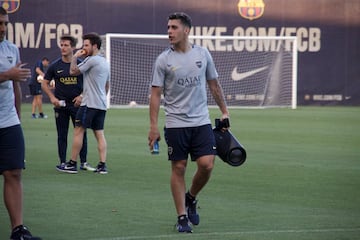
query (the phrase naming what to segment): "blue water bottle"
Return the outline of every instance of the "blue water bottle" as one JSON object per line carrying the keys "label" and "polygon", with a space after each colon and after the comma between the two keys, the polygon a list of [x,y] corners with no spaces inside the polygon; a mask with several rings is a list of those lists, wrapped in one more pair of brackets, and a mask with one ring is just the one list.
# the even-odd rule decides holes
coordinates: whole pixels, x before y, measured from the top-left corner
{"label": "blue water bottle", "polygon": [[156,140],[153,145],[153,147],[151,151],[151,154],[159,154],[159,142],[160,141]]}

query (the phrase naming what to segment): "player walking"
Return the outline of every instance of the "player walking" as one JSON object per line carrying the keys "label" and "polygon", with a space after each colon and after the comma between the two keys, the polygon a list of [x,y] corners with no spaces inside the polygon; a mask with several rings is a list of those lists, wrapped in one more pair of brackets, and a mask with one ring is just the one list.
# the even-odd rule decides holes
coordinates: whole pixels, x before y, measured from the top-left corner
{"label": "player walking", "polygon": [[[63,35],[60,39],[60,45],[61,57],[52,63],[49,68],[42,83],[42,90],[48,95],[51,102],[54,106],[55,119],[57,132],[58,156],[59,156],[60,164],[56,166],[56,169],[60,171],[65,171],[66,156],[68,143],[68,136],[69,124],[70,118],[75,128],[75,118],[81,102],[82,101],[83,81],[83,75],[73,76],[70,75],[70,65],[76,45],[77,42],[75,38],[69,35]],[[79,169],[92,171],[96,170],[87,163],[87,136],[85,131],[84,135],[82,147],[80,151],[80,155],[81,165]],[[54,94],[49,86],[51,80],[55,80],[55,89]],[[78,60],[78,64],[82,61]]]}
{"label": "player walking", "polygon": [[[152,83],[150,103],[150,129],[148,137],[150,149],[156,140],[161,139],[158,127],[158,118],[161,96],[162,92],[164,96],[164,103],[166,119],[164,134],[168,149],[168,158],[171,162],[171,190],[178,218],[176,226],[178,232],[193,232],[189,222],[197,226],[200,220],[196,208],[197,201],[196,197],[209,180],[213,168],[216,151],[214,135],[212,129],[207,104],[206,83],[222,113],[222,119],[229,118],[229,113],[224,98],[222,89],[217,79],[218,75],[212,58],[207,49],[190,43],[188,38],[191,27],[191,19],[186,13],[173,13],[168,18],[168,34],[171,47],[159,55],[155,63]],[[192,161],[197,161],[197,170],[192,180],[192,184],[187,192],[184,178],[189,153]]]}

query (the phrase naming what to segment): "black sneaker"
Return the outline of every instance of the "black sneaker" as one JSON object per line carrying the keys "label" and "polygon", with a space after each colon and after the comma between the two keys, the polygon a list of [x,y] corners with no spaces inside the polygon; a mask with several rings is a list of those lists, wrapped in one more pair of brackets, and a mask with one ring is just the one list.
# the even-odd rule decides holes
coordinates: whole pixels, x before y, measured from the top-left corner
{"label": "black sneaker", "polygon": [[56,165],[56,169],[60,171],[60,170],[64,170],[66,164],[67,163],[63,162],[58,165]]}
{"label": "black sneaker", "polygon": [[180,233],[191,233],[193,232],[191,227],[189,223],[189,221],[186,215],[183,215],[178,217],[178,221],[175,226],[176,230]]}
{"label": "black sneaker", "polygon": [[67,162],[66,161],[65,165],[61,164],[57,166],[56,165],[56,169],[61,172],[69,173],[74,174],[78,173],[77,166],[77,162],[71,160]]}
{"label": "black sneaker", "polygon": [[95,170],[93,171],[96,173],[102,174],[106,174],[108,173],[107,168],[105,163],[101,162],[97,165],[97,166]]}
{"label": "black sneaker", "polygon": [[191,197],[189,193],[187,193],[185,199],[186,208],[188,217],[190,221],[193,225],[198,225],[200,221],[199,215],[197,212],[197,201],[195,198]]}
{"label": "black sneaker", "polygon": [[43,113],[39,113],[39,117],[38,115],[39,118],[47,119],[49,117]]}
{"label": "black sneaker", "polygon": [[25,226],[21,225],[13,229],[12,234],[11,232],[10,240],[41,240],[41,238],[39,237],[33,237],[29,230]]}

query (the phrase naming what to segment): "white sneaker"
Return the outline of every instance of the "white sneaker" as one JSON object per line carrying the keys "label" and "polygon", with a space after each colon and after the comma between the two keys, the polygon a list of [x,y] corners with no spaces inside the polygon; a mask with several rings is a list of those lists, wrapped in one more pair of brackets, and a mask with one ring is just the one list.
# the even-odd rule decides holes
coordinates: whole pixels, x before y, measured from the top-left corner
{"label": "white sneaker", "polygon": [[86,163],[81,163],[80,169],[83,170],[87,171],[91,171],[92,172],[96,170],[95,168],[91,167],[89,163],[85,162]]}

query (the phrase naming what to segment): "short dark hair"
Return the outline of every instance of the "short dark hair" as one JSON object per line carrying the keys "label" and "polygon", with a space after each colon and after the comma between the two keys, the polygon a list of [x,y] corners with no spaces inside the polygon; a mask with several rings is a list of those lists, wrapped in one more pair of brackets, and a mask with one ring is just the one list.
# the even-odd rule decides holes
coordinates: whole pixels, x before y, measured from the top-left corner
{"label": "short dark hair", "polygon": [[190,28],[192,27],[192,22],[191,17],[187,14],[183,12],[177,12],[170,14],[168,18],[168,20],[173,20],[177,19],[181,21],[182,24]]}
{"label": "short dark hair", "polygon": [[73,36],[69,35],[64,35],[62,36],[61,36],[60,40],[64,41],[65,40],[71,41],[70,42],[71,47],[75,47],[77,43],[77,38],[76,40]]}
{"label": "short dark hair", "polygon": [[98,49],[102,48],[101,47],[101,45],[102,41],[100,37],[97,33],[93,32],[91,33],[89,33],[82,36],[83,40],[89,40],[92,45],[95,45],[96,44]]}
{"label": "short dark hair", "polygon": [[8,15],[7,11],[2,7],[0,7],[0,15]]}

